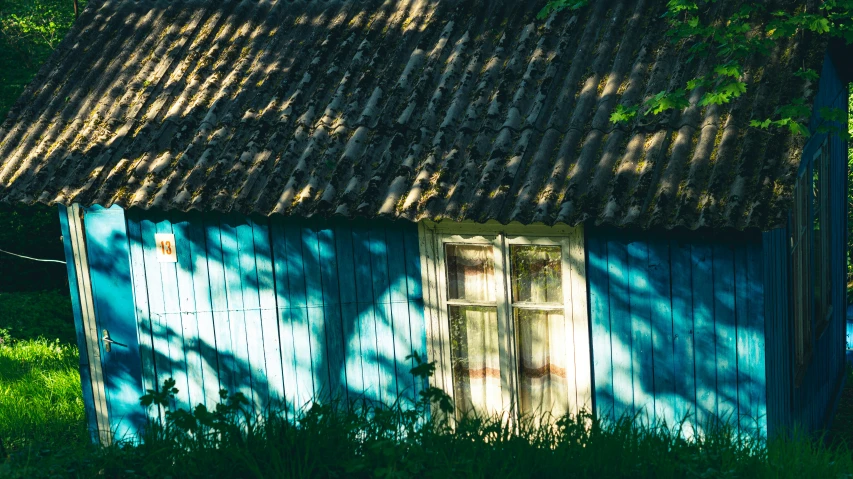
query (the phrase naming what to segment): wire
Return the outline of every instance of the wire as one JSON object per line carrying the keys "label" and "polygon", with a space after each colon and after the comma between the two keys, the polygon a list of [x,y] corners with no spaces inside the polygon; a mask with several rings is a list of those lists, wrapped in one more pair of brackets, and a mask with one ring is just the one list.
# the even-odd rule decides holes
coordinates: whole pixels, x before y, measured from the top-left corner
{"label": "wire", "polygon": [[0,253],[4,253],[13,256],[29,260],[40,262],[50,262],[55,263],[66,264],[65,261],[50,259],[41,259],[17,254],[7,251],[0,249]]}

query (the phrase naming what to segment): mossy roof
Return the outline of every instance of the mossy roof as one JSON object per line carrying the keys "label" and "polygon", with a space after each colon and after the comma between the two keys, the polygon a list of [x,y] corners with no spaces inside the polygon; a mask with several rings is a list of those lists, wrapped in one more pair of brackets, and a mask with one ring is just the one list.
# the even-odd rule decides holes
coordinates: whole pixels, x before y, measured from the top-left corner
{"label": "mossy roof", "polygon": [[[662,90],[679,87],[709,66],[666,38],[665,0],[595,1],[581,10],[563,12],[543,22],[535,19],[541,3],[512,0],[314,1],[91,0],[77,23],[0,126],[0,200],[12,201],[231,212],[266,215],[328,216],[577,224],[583,222],[642,228],[707,227],[766,230],[784,224],[804,141],[783,131],[768,133],[747,127],[750,119],[767,117],[792,98],[813,94],[815,86],[792,74],[804,65],[819,68],[825,47],[801,37],[749,62],[747,94],[724,106],[699,106],[700,90],[693,91],[686,109],[616,125],[608,119],[617,105],[633,105]],[[721,17],[726,14],[729,2],[718,2]]]}

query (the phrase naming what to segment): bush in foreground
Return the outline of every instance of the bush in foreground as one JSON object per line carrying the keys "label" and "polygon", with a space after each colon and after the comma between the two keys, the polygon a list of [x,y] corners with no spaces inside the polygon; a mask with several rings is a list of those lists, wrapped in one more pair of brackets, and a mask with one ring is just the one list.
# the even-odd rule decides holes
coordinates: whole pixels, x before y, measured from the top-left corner
{"label": "bush in foreground", "polygon": [[242,394],[221,393],[222,401],[212,412],[201,405],[191,411],[168,409],[175,382],[167,382],[160,391],[150,391],[142,400],[145,405],[164,408],[165,426],[154,423],[141,438],[104,448],[74,446],[47,453],[18,453],[0,467],[1,477],[204,477],[359,477],[368,478],[427,477],[695,477],[851,477],[853,461],[847,448],[831,448],[804,438],[774,440],[769,444],[741,437],[729,428],[721,427],[691,441],[666,427],[641,427],[628,418],[612,423],[599,421],[586,414],[558,419],[555,427],[538,427],[529,419],[512,426],[496,418],[468,418],[453,425],[440,419],[444,413],[425,419],[431,404],[449,413],[450,405],[440,390],[428,389],[415,409],[376,407],[364,404],[344,406],[340,404],[316,405],[294,417],[272,412],[255,421]]}

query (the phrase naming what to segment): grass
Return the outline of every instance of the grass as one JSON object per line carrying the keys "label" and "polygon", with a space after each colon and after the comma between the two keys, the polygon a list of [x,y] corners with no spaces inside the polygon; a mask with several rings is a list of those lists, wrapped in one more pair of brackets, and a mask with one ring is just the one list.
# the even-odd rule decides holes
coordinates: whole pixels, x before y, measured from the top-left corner
{"label": "grass", "polygon": [[14,452],[33,446],[49,446],[81,441],[86,434],[78,364],[78,353],[75,347],[42,339],[35,339],[0,345],[0,435],[9,451]]}
{"label": "grass", "polygon": [[613,423],[600,423],[587,416],[561,419],[557,428],[539,428],[523,424],[517,431],[493,419],[471,419],[460,423],[455,430],[437,421],[418,421],[417,417],[389,409],[344,409],[318,405],[293,422],[273,413],[260,423],[241,421],[239,412],[224,415],[225,420],[208,427],[191,426],[186,417],[198,417],[185,412],[180,426],[175,422],[168,428],[153,427],[141,444],[116,445],[102,449],[80,447],[14,456],[0,467],[0,476],[12,478],[69,476],[74,477],[285,477],[353,477],[357,478],[444,477],[770,477],[850,477],[853,461],[847,449],[829,448],[804,438],[774,441],[765,447],[749,439],[740,439],[728,429],[720,429],[699,440],[687,440],[662,428],[641,428],[626,420]]}
{"label": "grass", "polygon": [[87,435],[85,427],[82,397],[78,367],[79,359],[69,297],[56,291],[18,293],[0,293],[0,435],[7,450],[13,453],[34,448],[48,448],[82,442]]}

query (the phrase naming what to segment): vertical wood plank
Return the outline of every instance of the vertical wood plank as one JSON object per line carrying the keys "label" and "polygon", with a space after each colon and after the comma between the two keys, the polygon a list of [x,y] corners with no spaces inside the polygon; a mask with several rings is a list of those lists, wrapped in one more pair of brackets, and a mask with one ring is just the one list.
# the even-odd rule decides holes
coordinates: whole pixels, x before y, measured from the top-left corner
{"label": "vertical wood plank", "polygon": [[302,406],[299,402],[296,357],[295,345],[290,310],[291,312],[289,279],[286,232],[289,227],[279,218],[273,218],[271,222],[271,230],[273,262],[275,278],[275,287],[277,310],[276,318],[278,322],[279,340],[281,347],[282,379],[283,379],[285,399],[288,417],[293,411]]}
{"label": "vertical wood plank", "polygon": [[395,379],[398,397],[404,406],[408,407],[413,404],[415,386],[413,377],[410,373],[411,362],[405,358],[412,353],[412,338],[410,324],[408,297],[408,290],[407,259],[405,240],[406,231],[403,224],[396,222],[388,224],[385,234],[385,240],[387,248],[387,258],[389,283],[390,317],[392,322],[394,361],[396,374]]}
{"label": "vertical wood plank", "polygon": [[614,412],[616,418],[634,414],[633,381],[633,362],[631,328],[628,279],[628,266],[626,245],[622,241],[614,239],[607,241],[609,282],[610,294],[609,298],[611,321],[611,335],[613,378]]}
{"label": "vertical wood plank", "polygon": [[243,301],[243,290],[241,266],[237,227],[241,221],[236,217],[231,216],[220,219],[220,230],[223,261],[225,268],[225,287],[228,306],[228,313],[231,333],[232,361],[234,370],[235,392],[240,392],[247,398],[252,398],[252,381],[246,329],[246,313]]}
{"label": "vertical wood plank", "polygon": [[710,423],[716,419],[717,412],[716,381],[716,359],[713,290],[712,249],[709,245],[695,243],[692,247],[691,264],[693,279],[693,300],[696,386],[697,425],[704,430]]}
{"label": "vertical wood plank", "polygon": [[225,269],[225,257],[223,253],[221,229],[218,215],[206,215],[203,219],[203,231],[208,261],[207,265],[210,288],[210,295],[214,333],[216,339],[217,355],[217,372],[219,380],[219,387],[225,389],[232,394],[237,391],[237,372],[232,338],[231,315],[228,311],[228,305]]}
{"label": "vertical wood plank", "polygon": [[[749,367],[753,381],[753,385],[748,392],[749,402],[752,406],[757,422],[758,433],[766,438],[767,432],[767,411],[765,350],[764,302],[764,279],[761,266],[762,254],[760,245],[751,243],[747,247],[747,280],[749,286],[747,300],[747,316],[750,329],[754,332],[751,336],[752,340]],[[784,244],[784,236],[780,234],[782,243]]]}
{"label": "vertical wood plank", "polygon": [[173,217],[172,227],[175,237],[175,251],[177,258],[176,272],[178,297],[182,330],[184,354],[188,388],[186,392],[188,404],[192,407],[200,403],[204,403],[203,366],[200,351],[197,310],[195,302],[194,277],[197,273],[194,268],[193,247],[190,238],[189,225],[185,216],[178,218]]}
{"label": "vertical wood plank", "polygon": [[733,246],[729,244],[718,244],[713,247],[713,283],[716,348],[718,419],[735,427],[738,421],[737,376],[737,361],[735,315],[735,294],[734,253]]}
{"label": "vertical wood plank", "polygon": [[[427,347],[425,304],[423,290],[426,285],[422,282],[423,275],[421,259],[425,259],[426,251],[421,249],[419,234],[421,224],[403,228],[403,241],[405,250],[407,283],[407,297],[409,308],[409,323],[411,339],[411,348],[413,352],[417,352],[422,358],[428,358]],[[412,377],[413,385],[413,397],[418,398],[423,385]],[[414,358],[407,363],[410,369],[416,365]]]}
{"label": "vertical wood plank", "polygon": [[278,318],[276,302],[275,280],[273,270],[273,256],[270,235],[269,223],[265,221],[250,220],[255,254],[260,314],[260,325],[263,341],[261,354],[264,366],[265,390],[260,391],[266,395],[265,399],[267,406],[277,408],[285,405],[283,378]]}
{"label": "vertical wood plank", "polygon": [[302,236],[304,271],[306,290],[306,299],[308,310],[309,329],[311,340],[311,359],[314,376],[314,396],[318,399],[322,398],[323,402],[327,401],[332,393],[330,383],[330,377],[326,351],[327,352],[324,312],[323,308],[324,300],[320,267],[320,256],[317,226],[312,223],[303,227]]}
{"label": "vertical wood plank", "polygon": [[288,311],[293,333],[294,355],[296,378],[296,408],[303,408],[308,406],[314,397],[316,391],[314,381],[315,376],[312,365],[312,349],[311,332],[307,309],[306,288],[303,259],[303,225],[299,223],[289,223],[284,233],[286,245],[285,257],[287,264],[287,282],[289,293]]}
{"label": "vertical wood plank", "polygon": [[326,339],[326,356],[328,365],[331,397],[337,401],[347,401],[347,385],[345,363],[345,338],[341,316],[340,297],[340,291],[336,253],[336,241],[335,232],[331,224],[326,224],[317,232],[318,244],[318,258],[320,266],[321,284],[323,299]]}
{"label": "vertical wood plank", "polygon": [[259,414],[266,408],[269,395],[265,361],[263,330],[261,321],[260,300],[260,280],[257,269],[258,261],[255,250],[255,238],[253,225],[251,220],[245,218],[235,219],[234,224],[237,235],[237,248],[242,301],[244,315],[247,352],[247,365],[250,376],[250,397],[254,406],[255,414]]}
{"label": "vertical wood plank", "polygon": [[612,419],[615,417],[611,339],[611,318],[609,304],[609,275],[607,245],[606,239],[600,236],[591,234],[588,238],[587,246],[588,254],[588,264],[587,275],[589,287],[590,311],[593,351],[593,368],[595,387],[595,407],[597,416],[603,418],[608,417]]}
{"label": "vertical wood plank", "polygon": [[[689,244],[682,244],[676,240],[671,240],[670,245],[672,280],[672,314],[673,324],[675,380],[675,417],[679,424],[694,421],[696,417],[696,399],[694,357],[694,330],[692,296],[693,283],[691,253]],[[684,433],[688,435],[693,433],[692,427],[685,424]]]}
{"label": "vertical wood plank", "polygon": [[[189,382],[187,374],[187,365],[183,337],[183,327],[181,315],[180,298],[178,287],[177,272],[178,268],[176,263],[158,263],[163,290],[163,305],[164,309],[161,318],[168,348],[168,355],[171,367],[171,375],[175,381],[178,389],[175,400],[175,407],[187,409],[190,407],[189,396]],[[155,233],[174,234],[171,222],[166,218],[160,218],[155,224]],[[152,244],[156,249],[156,240]]]}
{"label": "vertical wood plank", "polygon": [[[145,265],[142,245],[143,241],[140,223],[135,217],[129,214],[127,219],[132,279],[132,283],[134,290],[134,299],[136,307],[136,315],[142,365],[142,384],[143,390],[158,389],[155,376],[154,355],[151,330],[151,319],[149,311],[147,285],[145,277]],[[81,358],[85,349],[80,348]]]}
{"label": "vertical wood plank", "polygon": [[747,248],[736,248],[734,256],[735,296],[737,331],[737,355],[738,425],[739,431],[748,435],[755,430],[756,419],[754,406],[751,402],[750,392],[754,385],[754,379],[751,364],[751,351],[752,335],[756,333],[752,328],[751,321],[749,317],[750,312],[748,307],[750,290],[749,277],[747,271]]}
{"label": "vertical wood plank", "polygon": [[353,259],[355,264],[355,275],[356,297],[358,301],[359,331],[364,384],[364,397],[369,400],[381,400],[380,362],[377,343],[377,332],[374,308],[372,265],[369,232],[368,228],[363,224],[355,224],[352,230]]}
{"label": "vertical wood plank", "polygon": [[396,360],[394,346],[395,331],[390,309],[389,261],[386,237],[386,223],[372,222],[368,233],[373,293],[374,312],[379,376],[379,400],[385,403],[391,403],[395,401],[398,395],[396,377]]}
{"label": "vertical wood plank", "polygon": [[[152,346],[155,371],[154,382],[158,390],[166,379],[172,377],[171,362],[169,355],[168,331],[165,314],[165,308],[163,296],[163,282],[161,278],[161,272],[156,256],[156,245],[155,238],[156,226],[154,222],[148,219],[141,219],[139,222],[140,226],[141,242],[145,272],[145,283],[147,287],[148,301],[152,335]],[[164,411],[159,411],[162,420]]]}
{"label": "vertical wood plank", "polygon": [[632,381],[634,404],[634,411],[639,414],[645,420],[654,420],[654,387],[653,354],[651,331],[650,293],[648,275],[649,255],[647,243],[643,239],[627,244],[628,277],[630,304],[630,320],[633,370]]}
{"label": "vertical wood plank", "polygon": [[337,262],[337,274],[341,313],[347,391],[347,399],[352,402],[364,394],[364,385],[360,338],[360,329],[355,282],[355,267],[353,255],[352,232],[350,223],[341,223],[336,225],[334,231],[335,251]]}
{"label": "vertical wood plank", "polygon": [[670,429],[678,423],[675,412],[675,396],[673,350],[674,341],[673,332],[670,255],[668,242],[660,240],[652,240],[649,245],[649,282],[652,300],[651,305],[651,314],[654,379],[655,411],[655,421],[665,423]]}
{"label": "vertical wood plank", "polygon": [[200,372],[203,389],[203,403],[211,410],[219,401],[218,391],[220,387],[218,369],[216,328],[211,297],[214,288],[210,281],[209,261],[205,233],[204,221],[201,214],[193,213],[188,216],[189,227],[188,232],[189,245],[191,249],[192,267],[194,273],[192,279],[198,329],[199,352],[201,359],[202,368]]}

